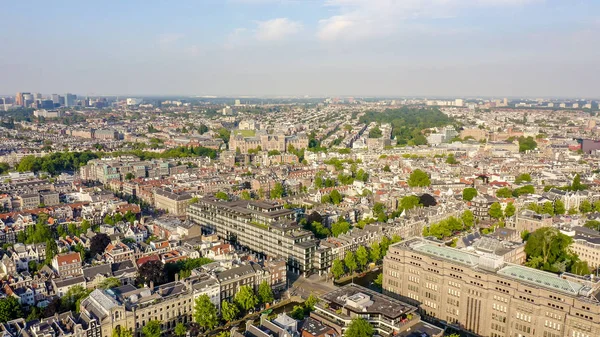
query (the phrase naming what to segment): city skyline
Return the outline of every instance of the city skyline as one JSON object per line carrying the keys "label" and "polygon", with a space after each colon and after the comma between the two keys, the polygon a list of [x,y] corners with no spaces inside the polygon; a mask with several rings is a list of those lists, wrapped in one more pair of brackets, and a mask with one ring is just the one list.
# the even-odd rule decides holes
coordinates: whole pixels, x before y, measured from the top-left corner
{"label": "city skyline", "polygon": [[162,95],[273,96],[390,96],[473,97],[477,96],[510,97],[597,97],[598,87],[594,80],[600,73],[596,59],[599,53],[600,22],[594,15],[600,6],[590,1],[565,4],[558,1],[513,0],[473,1],[433,1],[426,4],[421,1],[311,1],[238,0],[234,1],[180,2],[176,4],[147,6],[140,2],[116,3],[97,5],[72,2],[63,9],[41,2],[30,8],[15,2],[5,5],[6,12],[11,14],[0,25],[6,31],[11,31],[6,43],[10,46],[0,57],[0,70],[10,80],[0,83],[0,92],[10,95],[20,91],[43,92],[74,92],[91,96],[116,94],[134,96]]}

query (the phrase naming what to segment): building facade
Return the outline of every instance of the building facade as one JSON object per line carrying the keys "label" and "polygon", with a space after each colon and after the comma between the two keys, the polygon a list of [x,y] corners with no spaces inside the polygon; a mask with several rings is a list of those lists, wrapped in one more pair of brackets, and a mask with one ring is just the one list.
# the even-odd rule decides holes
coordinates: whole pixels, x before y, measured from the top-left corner
{"label": "building facade", "polygon": [[499,337],[511,336],[546,337],[559,337],[566,336],[589,337],[600,335],[600,303],[597,298],[599,285],[597,280],[565,273],[558,275],[519,265],[505,263],[500,256],[473,254],[419,238],[414,238],[391,246],[384,260],[383,292],[400,297],[419,307],[421,314],[444,321],[456,327],[482,336]]}
{"label": "building facade", "polygon": [[280,257],[286,259],[289,269],[298,273],[310,273],[313,268],[312,262],[318,243],[311,232],[304,229],[295,222],[296,215],[294,211],[277,204],[264,201],[236,201],[228,202],[206,197],[189,206],[187,213],[188,219],[197,224],[201,225],[204,231],[214,232],[220,237],[229,241],[239,244],[268,257]]}

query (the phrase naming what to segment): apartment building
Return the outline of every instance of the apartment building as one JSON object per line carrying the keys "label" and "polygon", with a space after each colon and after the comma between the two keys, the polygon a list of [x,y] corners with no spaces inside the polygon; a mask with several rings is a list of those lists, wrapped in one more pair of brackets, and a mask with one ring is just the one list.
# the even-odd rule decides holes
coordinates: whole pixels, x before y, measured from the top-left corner
{"label": "apartment building", "polygon": [[241,134],[236,135],[233,131],[230,137],[229,148],[232,150],[238,151],[243,154],[247,154],[249,150],[255,150],[260,148],[261,150],[266,151],[276,150],[285,153],[290,145],[297,149],[308,148],[308,136],[305,134],[301,134],[290,136],[286,136],[281,134],[277,135],[272,135],[264,134],[250,137],[246,137]]}
{"label": "apartment building", "polygon": [[52,262],[52,266],[57,273],[61,277],[68,277],[75,276],[83,274],[81,255],[77,252],[66,253],[57,255],[53,258]]}
{"label": "apartment building", "polygon": [[418,307],[421,314],[444,321],[454,326],[482,336],[499,337],[511,336],[520,337],[561,337],[565,336],[580,337],[600,336],[600,322],[599,281],[591,277],[581,277],[566,273],[558,275],[515,264],[505,263],[502,257],[490,254],[475,254],[453,248],[420,238],[413,238],[393,245],[384,259],[384,270],[383,283],[384,293],[399,297]]}
{"label": "apartment building", "polygon": [[570,248],[573,253],[577,254],[580,260],[587,262],[589,267],[595,269],[600,267],[600,234],[598,231],[584,227],[578,227],[580,226],[571,228],[575,234]]}
{"label": "apartment building", "polygon": [[189,220],[202,226],[203,230],[216,233],[219,237],[249,248],[268,257],[280,257],[286,259],[290,270],[299,273],[310,273],[313,268],[313,256],[317,249],[318,242],[310,231],[304,230],[295,221],[296,215],[293,210],[286,209],[281,205],[264,201],[236,201],[226,202],[210,197],[206,197],[189,206],[187,214]]}
{"label": "apartment building", "polygon": [[551,227],[553,222],[551,215],[545,214],[539,214],[531,210],[526,209],[517,213],[515,221],[507,223],[507,228],[512,228],[521,233],[527,231],[531,233],[540,228],[547,227]]}
{"label": "apartment building", "polygon": [[168,211],[170,215],[171,214],[177,216],[185,216],[187,207],[192,199],[192,195],[185,193],[176,193],[166,188],[162,189],[158,188],[154,190],[154,204],[156,208]]}
{"label": "apartment building", "polygon": [[125,285],[117,288],[106,290],[95,289],[88,297],[81,301],[80,312],[98,321],[101,328],[102,337],[111,337],[114,328],[118,326],[122,329],[132,331],[134,336],[142,336],[141,329],[151,320],[160,320],[162,330],[165,334],[170,333],[178,322],[186,323],[191,321],[193,310],[193,292],[191,286],[184,283],[176,281],[156,287],[139,289],[131,285]]}

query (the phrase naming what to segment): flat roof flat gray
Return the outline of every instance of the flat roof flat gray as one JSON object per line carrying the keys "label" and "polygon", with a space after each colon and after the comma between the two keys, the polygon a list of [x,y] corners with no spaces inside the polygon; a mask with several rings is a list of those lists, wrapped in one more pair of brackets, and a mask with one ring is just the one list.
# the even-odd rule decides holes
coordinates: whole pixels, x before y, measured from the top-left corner
{"label": "flat roof flat gray", "polygon": [[578,295],[580,290],[583,288],[583,285],[564,279],[555,274],[528,267],[517,265],[509,265],[497,271],[498,273],[507,277],[529,283],[555,291],[560,291],[572,295]]}
{"label": "flat roof flat gray", "polygon": [[455,249],[435,245],[429,243],[421,242],[410,246],[413,250],[433,256],[444,258],[454,262],[464,264],[472,267],[477,266],[479,262],[479,258],[477,255],[469,253]]}

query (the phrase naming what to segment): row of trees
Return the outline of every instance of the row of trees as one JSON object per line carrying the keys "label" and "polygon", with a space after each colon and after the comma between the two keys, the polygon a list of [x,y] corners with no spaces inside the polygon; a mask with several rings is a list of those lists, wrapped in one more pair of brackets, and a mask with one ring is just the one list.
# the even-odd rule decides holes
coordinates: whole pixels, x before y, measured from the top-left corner
{"label": "row of trees", "polygon": [[160,153],[155,152],[138,150],[109,152],[111,153],[86,151],[82,152],[57,152],[41,157],[27,156],[22,159],[16,167],[17,171],[22,172],[30,171],[35,172],[43,171],[53,175],[59,174],[66,171],[74,171],[86,164],[89,160],[96,159],[108,154],[112,156],[127,155],[134,155],[138,157],[142,160],[155,159],[161,158],[165,159],[203,156],[215,159],[218,151],[200,146],[196,147],[192,146],[181,146],[172,149],[168,149]]}
{"label": "row of trees", "polygon": [[494,219],[499,220],[508,217],[513,217],[516,212],[516,208],[512,202],[509,202],[505,208],[503,212],[502,207],[499,202],[494,202],[490,207],[488,211],[489,216]]}
{"label": "row of trees", "polygon": [[221,319],[226,322],[230,322],[251,310],[255,309],[258,304],[265,304],[270,303],[275,299],[270,285],[264,280],[259,286],[257,293],[248,285],[241,286],[235,296],[232,303],[222,300],[220,316],[217,308],[208,295],[204,294],[198,297],[195,301],[194,320],[201,327],[206,330],[213,330],[219,323]]}
{"label": "row of trees", "polygon": [[472,228],[475,222],[473,213],[469,210],[465,210],[461,215],[460,218],[450,217],[439,222],[423,228],[423,236],[433,236],[440,239],[451,237],[454,233]]}
{"label": "row of trees", "polygon": [[373,243],[370,247],[363,246],[359,246],[355,253],[347,251],[343,260],[335,259],[332,264],[331,271],[335,279],[338,279],[347,273],[351,274],[358,270],[362,270],[370,263],[378,263],[386,254],[390,245],[401,241],[401,237],[395,235],[390,239],[384,236],[380,242]]}

